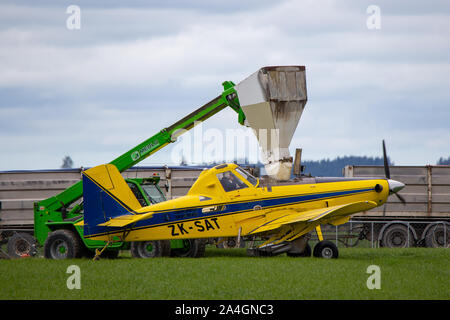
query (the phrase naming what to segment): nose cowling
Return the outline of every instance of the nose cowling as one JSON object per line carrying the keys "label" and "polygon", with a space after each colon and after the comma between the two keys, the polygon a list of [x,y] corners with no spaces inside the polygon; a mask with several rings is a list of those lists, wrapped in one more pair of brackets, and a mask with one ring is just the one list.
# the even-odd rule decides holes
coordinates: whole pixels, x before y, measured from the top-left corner
{"label": "nose cowling", "polygon": [[390,179],[388,179],[389,188],[390,194],[396,193],[403,189],[405,186],[406,185],[398,181]]}

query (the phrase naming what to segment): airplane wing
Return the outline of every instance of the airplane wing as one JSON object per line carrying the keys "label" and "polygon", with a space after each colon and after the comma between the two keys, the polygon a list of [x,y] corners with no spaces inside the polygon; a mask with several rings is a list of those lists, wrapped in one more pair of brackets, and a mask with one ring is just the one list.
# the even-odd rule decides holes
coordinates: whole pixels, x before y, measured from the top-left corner
{"label": "airplane wing", "polygon": [[329,223],[337,225],[348,221],[350,215],[354,213],[371,209],[378,205],[372,201],[359,201],[353,203],[303,211],[286,210],[285,214],[280,214],[279,211],[273,219],[267,218],[265,222],[249,231],[248,235],[277,229],[285,225],[300,223],[315,225],[322,224],[327,224]]}

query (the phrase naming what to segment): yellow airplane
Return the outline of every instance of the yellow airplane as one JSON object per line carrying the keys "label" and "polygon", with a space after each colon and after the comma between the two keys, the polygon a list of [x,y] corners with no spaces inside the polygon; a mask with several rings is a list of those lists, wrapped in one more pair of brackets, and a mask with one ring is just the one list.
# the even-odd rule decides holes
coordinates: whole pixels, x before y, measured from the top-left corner
{"label": "yellow airplane", "polygon": [[395,194],[404,187],[403,183],[389,179],[339,179],[329,182],[324,181],[310,184],[287,184],[276,186],[264,185],[256,178],[235,164],[223,164],[203,171],[185,196],[148,206],[142,207],[115,166],[111,164],[105,164],[83,171],[84,209],[84,221],[79,225],[84,225],[84,237],[111,242],[118,241],[128,242],[177,239],[220,238],[227,237],[249,238],[257,236],[265,242],[250,250],[255,255],[271,255],[286,253],[291,256],[311,256],[311,249],[308,243],[310,232],[316,230],[320,241],[314,248],[314,257],[338,258],[338,250],[334,242],[323,240],[320,225],[326,224],[339,225],[348,222],[351,215],[361,211],[365,211],[384,204],[390,194]]}

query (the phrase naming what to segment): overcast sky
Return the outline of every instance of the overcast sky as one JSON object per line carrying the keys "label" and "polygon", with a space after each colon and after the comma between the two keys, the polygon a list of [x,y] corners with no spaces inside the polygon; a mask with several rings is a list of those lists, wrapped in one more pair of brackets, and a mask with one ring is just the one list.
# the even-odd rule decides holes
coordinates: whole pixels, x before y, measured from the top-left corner
{"label": "overcast sky", "polygon": [[[279,1],[257,0],[202,1],[196,0],[156,1],[90,1],[2,1],[0,7],[0,170],[59,168],[65,155],[70,155],[76,167],[106,163],[220,94],[225,79],[237,83],[264,65],[304,65],[306,69],[308,101],[290,148],[303,147],[303,159],[313,160],[348,155],[382,156],[381,140],[386,139],[389,155],[396,165],[416,165],[435,164],[439,157],[450,157],[450,1]],[[231,109],[223,111],[204,123],[203,130],[240,128],[236,115]],[[174,145],[163,149],[139,165],[173,164]],[[80,7],[80,28],[68,28],[73,16],[65,11],[71,4]],[[380,11],[380,19],[374,24],[375,13],[367,8],[374,4]]]}

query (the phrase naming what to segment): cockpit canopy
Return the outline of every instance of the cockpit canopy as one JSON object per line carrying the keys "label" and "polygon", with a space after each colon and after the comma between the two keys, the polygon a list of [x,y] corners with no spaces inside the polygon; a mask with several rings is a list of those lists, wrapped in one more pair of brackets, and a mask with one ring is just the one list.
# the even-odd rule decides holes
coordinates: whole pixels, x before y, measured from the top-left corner
{"label": "cockpit canopy", "polygon": [[258,186],[259,180],[242,168],[235,164],[222,164],[207,170],[203,171],[197,180],[191,188],[188,194],[212,195],[218,195],[224,191],[229,192]]}
{"label": "cockpit canopy", "polygon": [[217,174],[217,178],[218,178],[225,192],[227,192],[241,189],[248,188],[248,186],[241,180],[231,171],[224,171],[226,172],[219,173]]}
{"label": "cockpit canopy", "polygon": [[[255,186],[258,184],[258,180],[249,173],[240,167],[236,167],[234,170],[239,174],[237,175],[231,170],[223,172],[217,173],[216,175],[226,193],[227,192],[248,188],[248,184]],[[249,182],[247,184],[244,182]]]}

